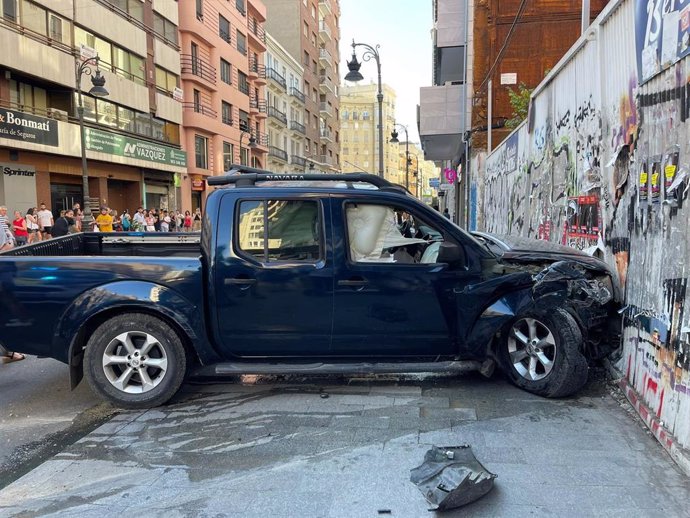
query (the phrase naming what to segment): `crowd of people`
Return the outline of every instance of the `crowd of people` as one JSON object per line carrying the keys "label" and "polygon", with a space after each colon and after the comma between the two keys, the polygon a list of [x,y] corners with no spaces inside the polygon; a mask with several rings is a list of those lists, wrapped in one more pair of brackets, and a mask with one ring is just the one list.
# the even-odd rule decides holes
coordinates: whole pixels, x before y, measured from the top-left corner
{"label": "crowd of people", "polygon": [[107,206],[102,206],[91,228],[84,228],[83,213],[79,204],[75,204],[72,209],[60,211],[60,216],[56,220],[52,212],[44,202],[37,207],[29,208],[24,215],[19,211],[14,211],[14,219],[10,221],[7,207],[0,205],[0,252],[19,246],[83,231],[110,232],[129,231],[150,232],[198,232],[201,228],[201,211],[197,208],[194,212],[188,211],[138,208],[133,214],[126,209],[120,214]]}

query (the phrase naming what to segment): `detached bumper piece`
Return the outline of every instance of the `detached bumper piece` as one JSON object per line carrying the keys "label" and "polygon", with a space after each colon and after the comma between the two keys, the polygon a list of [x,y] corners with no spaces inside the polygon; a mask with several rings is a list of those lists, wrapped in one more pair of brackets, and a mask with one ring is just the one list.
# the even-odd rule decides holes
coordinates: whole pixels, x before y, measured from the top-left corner
{"label": "detached bumper piece", "polygon": [[411,470],[410,480],[415,484],[424,495],[428,502],[434,506],[431,510],[442,511],[463,506],[480,498],[489,492],[493,488],[496,475],[488,471],[475,457],[469,445],[463,445],[454,447],[438,447],[434,446],[426,452],[423,464]]}

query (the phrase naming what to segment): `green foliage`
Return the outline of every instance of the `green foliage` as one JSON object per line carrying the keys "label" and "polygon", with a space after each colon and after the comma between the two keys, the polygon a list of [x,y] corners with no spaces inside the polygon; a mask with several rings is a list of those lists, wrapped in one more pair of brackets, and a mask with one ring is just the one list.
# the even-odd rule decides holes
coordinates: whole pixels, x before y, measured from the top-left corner
{"label": "green foliage", "polygon": [[530,98],[533,88],[529,88],[522,82],[520,82],[516,89],[511,88],[508,93],[509,97],[509,101],[513,110],[513,116],[505,122],[506,128],[513,129],[517,127],[528,115],[529,104]]}

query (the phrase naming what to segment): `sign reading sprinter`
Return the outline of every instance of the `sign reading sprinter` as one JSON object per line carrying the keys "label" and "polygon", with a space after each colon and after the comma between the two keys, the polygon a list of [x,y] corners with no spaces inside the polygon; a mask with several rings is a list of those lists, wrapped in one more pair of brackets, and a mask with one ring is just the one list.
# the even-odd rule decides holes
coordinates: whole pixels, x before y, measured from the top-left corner
{"label": "sign reading sprinter", "polygon": [[0,108],[0,138],[19,140],[30,143],[52,146],[58,147],[58,122],[54,120],[25,113],[9,110],[4,108]]}

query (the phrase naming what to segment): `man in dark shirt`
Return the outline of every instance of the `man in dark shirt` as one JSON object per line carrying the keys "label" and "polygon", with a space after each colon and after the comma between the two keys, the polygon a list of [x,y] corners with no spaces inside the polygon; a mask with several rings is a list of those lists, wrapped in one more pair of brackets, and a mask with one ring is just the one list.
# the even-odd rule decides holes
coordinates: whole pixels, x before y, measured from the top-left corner
{"label": "man in dark shirt", "polygon": [[65,211],[65,214],[60,216],[54,223],[52,230],[52,236],[57,237],[64,236],[68,234],[70,225],[74,224],[74,214],[73,210]]}

